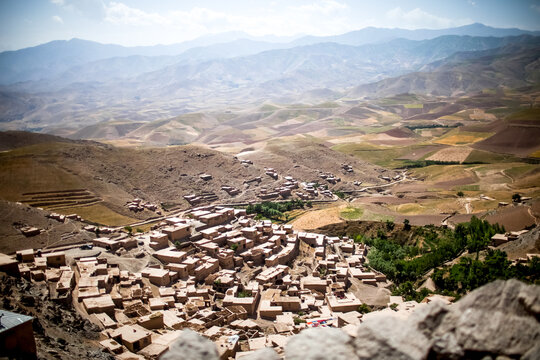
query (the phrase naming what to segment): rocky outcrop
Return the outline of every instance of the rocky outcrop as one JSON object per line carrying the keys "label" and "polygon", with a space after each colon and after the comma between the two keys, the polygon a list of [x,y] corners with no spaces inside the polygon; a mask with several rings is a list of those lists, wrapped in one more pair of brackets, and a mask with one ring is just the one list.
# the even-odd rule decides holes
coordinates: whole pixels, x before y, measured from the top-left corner
{"label": "rocky outcrop", "polygon": [[[369,314],[360,325],[355,340],[337,328],[308,329],[290,338],[285,348],[285,360],[352,359],[395,359],[406,360],[439,359],[488,359],[503,358],[540,359],[540,286],[526,285],[516,280],[496,281],[474,291],[469,294],[455,304],[449,305],[436,301],[419,308],[406,318],[390,311]],[[180,339],[163,358],[171,359],[189,355],[189,359],[218,359],[217,354],[212,343],[191,332],[187,341]],[[276,352],[254,352],[249,359],[276,359]]]}
{"label": "rocky outcrop", "polygon": [[540,324],[538,320],[540,315],[540,288],[536,286],[527,286],[516,280],[493,282],[471,293],[455,304],[433,333],[433,348],[435,352],[450,358],[459,358],[463,356],[471,356],[478,353],[504,355],[511,357],[520,356],[528,352],[532,347],[540,342]]}
{"label": "rocky outcrop", "polygon": [[219,358],[216,346],[213,342],[199,335],[195,332],[191,330],[184,330],[177,340],[171,347],[169,351],[163,355],[160,359],[163,360],[190,359],[199,359],[218,360]]}
{"label": "rocky outcrop", "polygon": [[303,331],[290,339],[285,347],[285,357],[289,360],[302,360],[306,359],[319,360],[348,360],[354,358],[354,348],[349,336],[338,329],[332,328],[311,328]]}

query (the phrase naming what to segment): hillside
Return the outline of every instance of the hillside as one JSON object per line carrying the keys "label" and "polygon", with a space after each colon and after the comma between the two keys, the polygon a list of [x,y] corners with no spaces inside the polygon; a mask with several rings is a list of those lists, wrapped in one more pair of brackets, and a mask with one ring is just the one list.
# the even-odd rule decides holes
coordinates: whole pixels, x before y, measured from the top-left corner
{"label": "hillside", "polygon": [[504,87],[515,88],[537,84],[540,78],[540,71],[538,60],[539,47],[509,45],[495,51],[481,52],[468,54],[469,60],[465,56],[457,57],[460,61],[456,61],[455,57],[446,62],[439,62],[434,70],[430,72],[418,72],[383,80],[378,82],[357,87],[348,94],[349,97],[365,97],[374,98],[406,93],[425,94],[437,96],[452,96],[476,92],[488,88]]}
{"label": "hillside", "polygon": [[[225,203],[256,200],[261,188],[273,188],[284,182],[283,176],[290,175],[301,181],[317,181],[319,171],[341,173],[339,161],[350,162],[359,173],[353,179],[375,182],[382,168],[356,160],[351,156],[338,153],[321,144],[315,146],[318,151],[310,152],[311,147],[289,149],[284,153],[263,151],[252,157],[253,165],[244,166],[236,157],[199,146],[191,145],[162,148],[119,148],[95,142],[74,142],[67,140],[60,142],[49,142],[57,138],[30,133],[27,140],[18,142],[18,146],[33,141],[34,145],[23,146],[0,153],[0,169],[3,175],[0,179],[0,197],[5,200],[21,202],[68,214],[76,213],[91,221],[108,225],[121,225],[157,216],[154,211],[131,212],[125,205],[136,197],[157,205],[162,204],[165,211],[173,207],[186,208],[190,206],[183,196],[194,194],[210,194],[213,201]],[[278,171],[279,177],[277,181],[265,174],[264,167],[271,166]],[[239,195],[232,196],[222,190],[222,186],[230,186],[241,190]],[[212,180],[206,181],[199,177],[204,173],[212,175]],[[244,181],[261,176],[261,181],[249,184]],[[352,180],[352,175],[344,178]]]}
{"label": "hillside", "polygon": [[0,132],[0,151],[4,151],[27,146],[44,143],[60,142],[70,143],[74,141],[68,139],[57,136],[27,132],[19,131],[7,131],[5,132]]}

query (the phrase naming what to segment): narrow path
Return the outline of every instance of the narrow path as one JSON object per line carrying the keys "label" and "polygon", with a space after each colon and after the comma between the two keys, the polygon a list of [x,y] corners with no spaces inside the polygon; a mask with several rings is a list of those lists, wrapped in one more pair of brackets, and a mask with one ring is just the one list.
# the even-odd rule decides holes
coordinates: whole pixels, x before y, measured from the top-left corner
{"label": "narrow path", "polygon": [[352,194],[350,193],[360,192],[364,192],[367,190],[376,188],[387,187],[394,185],[403,181],[407,179],[406,175],[404,174],[402,179],[389,183],[381,185],[375,185],[362,188],[358,190],[342,191],[343,193]]}

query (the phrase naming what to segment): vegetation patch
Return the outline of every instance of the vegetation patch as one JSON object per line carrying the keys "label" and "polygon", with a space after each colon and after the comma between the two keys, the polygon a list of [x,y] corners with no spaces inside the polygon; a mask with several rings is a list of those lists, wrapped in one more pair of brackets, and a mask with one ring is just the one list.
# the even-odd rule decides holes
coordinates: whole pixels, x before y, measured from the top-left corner
{"label": "vegetation patch", "polygon": [[484,260],[475,259],[468,257],[464,257],[456,264],[450,267],[444,267],[439,269],[435,269],[432,278],[437,287],[447,292],[455,292],[459,294],[463,294],[497,279],[501,279],[505,280],[513,278],[526,282],[536,284],[540,284],[540,258],[535,257],[527,264],[517,264],[513,265],[507,258],[507,254],[500,250],[496,250],[488,249]]}
{"label": "vegetation patch", "polygon": [[310,201],[305,202],[299,199],[283,202],[264,202],[253,205],[251,204],[247,206],[246,210],[247,214],[256,214],[255,219],[261,219],[265,218],[277,221],[284,221],[286,222],[290,220],[290,216],[287,212],[297,209],[304,209],[306,205],[307,207],[311,207],[312,205]]}
{"label": "vegetation patch", "polygon": [[422,103],[418,103],[420,104],[404,104],[403,106],[408,109],[423,109],[423,107],[424,107]]}
{"label": "vegetation patch", "polygon": [[536,107],[534,108],[524,109],[513,113],[507,116],[505,120],[512,121],[518,120],[535,121],[539,121],[540,119],[540,108]]}
{"label": "vegetation patch", "polygon": [[477,150],[475,149],[470,153],[465,162],[470,163],[478,163],[476,162],[488,163],[514,162],[521,160],[513,155],[507,154],[503,154],[495,153],[487,151]]}
{"label": "vegetation patch", "polygon": [[352,207],[348,207],[341,211],[339,216],[346,220],[357,220],[361,218],[365,211],[361,208]]}
{"label": "vegetation patch", "polygon": [[433,142],[442,144],[451,145],[457,145],[474,143],[482,140],[494,134],[495,133],[483,132],[477,132],[455,131],[451,131],[440,138]]}
{"label": "vegetation patch", "polygon": [[[369,266],[383,273],[399,286],[394,293],[415,299],[414,283],[430,270],[438,267],[455,258],[466,251],[479,257],[479,252],[487,247],[492,236],[496,233],[505,232],[498,224],[492,225],[473,216],[470,222],[457,225],[455,231],[448,229],[441,229],[431,226],[427,226],[415,229],[413,234],[417,241],[416,245],[402,245],[387,237],[385,231],[379,230],[377,238],[361,238],[364,242],[372,247],[368,255]],[[421,243],[417,240],[423,239]]]}

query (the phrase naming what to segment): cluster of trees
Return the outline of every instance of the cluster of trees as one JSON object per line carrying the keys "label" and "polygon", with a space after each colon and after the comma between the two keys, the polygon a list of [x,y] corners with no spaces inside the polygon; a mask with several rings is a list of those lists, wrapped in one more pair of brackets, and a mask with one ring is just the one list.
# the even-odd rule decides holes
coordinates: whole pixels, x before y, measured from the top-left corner
{"label": "cluster of trees", "polygon": [[456,264],[450,267],[435,269],[432,278],[437,286],[447,292],[453,292],[462,294],[488,283],[497,279],[507,279],[514,278],[531,283],[540,284],[540,259],[536,257],[526,265],[522,264],[513,265],[507,258],[507,254],[504,251],[488,249],[484,260],[473,259],[469,257],[464,257]]}
{"label": "cluster of trees", "polygon": [[343,199],[344,199],[346,195],[345,194],[344,192],[337,190],[338,191],[333,191],[333,192],[338,198]]}
{"label": "cluster of trees", "polygon": [[406,160],[405,164],[401,167],[410,169],[413,168],[420,168],[429,166],[434,165],[461,165],[480,164],[484,164],[484,162],[480,161],[470,161],[467,162],[450,161],[426,160]]}
{"label": "cluster of trees", "polygon": [[266,202],[258,203],[253,205],[251,204],[247,206],[246,210],[247,214],[257,214],[257,218],[264,218],[281,221],[282,220],[288,221],[288,214],[283,213],[296,209],[304,209],[305,206],[310,207],[312,206],[311,202],[305,202],[299,199],[294,199],[289,201],[283,202]]}
{"label": "cluster of trees", "polygon": [[455,128],[464,125],[461,123],[457,123],[453,125],[432,124],[426,124],[412,125],[404,126],[407,128],[411,130],[420,129],[424,129],[443,128]]}
{"label": "cluster of trees", "polygon": [[369,265],[373,268],[386,274],[388,278],[399,284],[416,281],[431,269],[438,267],[460,255],[465,250],[478,255],[479,251],[485,249],[489,243],[492,236],[496,233],[505,231],[498,224],[492,225],[473,216],[469,223],[459,224],[454,231],[447,229],[437,230],[433,227],[417,228],[414,235],[419,239],[416,246],[406,245],[401,245],[387,238],[383,233],[379,232],[376,239],[363,238],[364,242],[372,247],[368,255]]}

